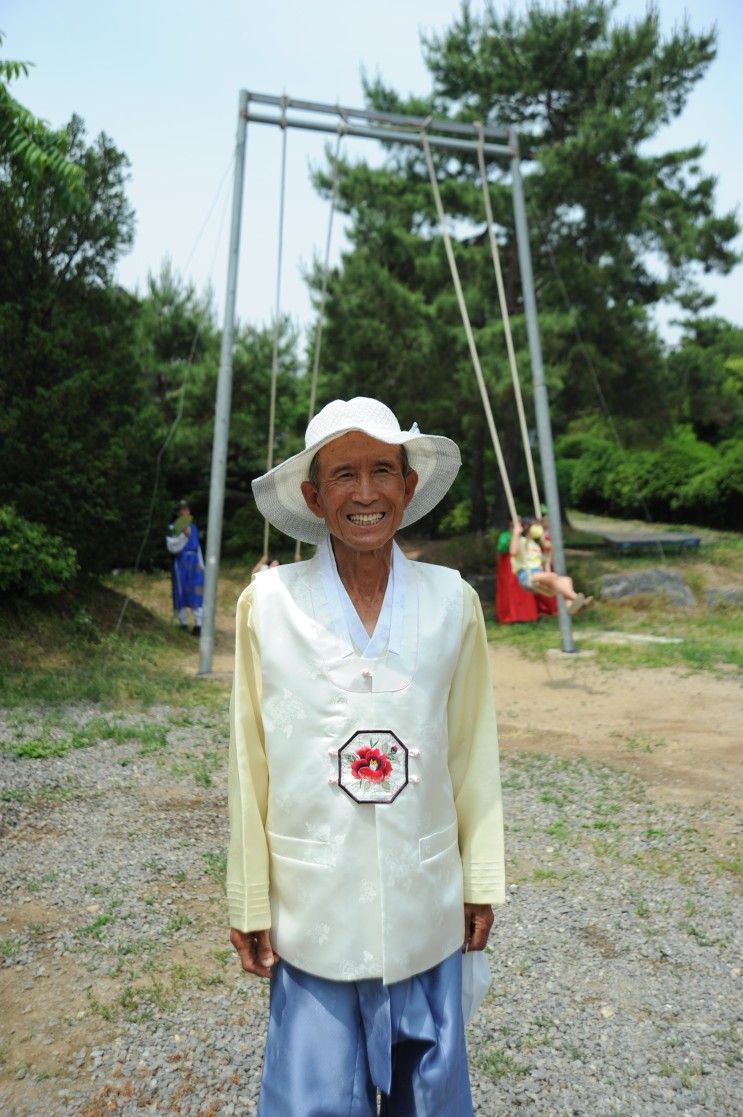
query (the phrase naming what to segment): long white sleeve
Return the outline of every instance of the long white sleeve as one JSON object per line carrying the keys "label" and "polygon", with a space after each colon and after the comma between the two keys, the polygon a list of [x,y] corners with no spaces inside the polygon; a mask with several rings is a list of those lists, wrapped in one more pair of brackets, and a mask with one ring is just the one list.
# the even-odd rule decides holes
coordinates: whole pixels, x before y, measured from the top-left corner
{"label": "long white sleeve", "polygon": [[497,727],[486,632],[480,601],[473,589],[464,583],[463,636],[459,660],[453,677],[448,705],[449,763],[458,820],[460,854],[462,859],[465,902],[498,904],[505,901],[504,841]]}
{"label": "long white sleeve", "polygon": [[185,547],[188,541],[188,535],[184,533],[173,536],[166,536],[166,546],[170,554],[175,555],[179,554]]}
{"label": "long white sleeve", "polygon": [[245,932],[270,928],[271,920],[269,898],[269,860],[265,832],[268,791],[268,771],[261,714],[261,664],[255,633],[251,625],[252,589],[249,585],[240,597],[237,608],[235,670],[230,712],[231,725],[228,788],[228,800],[230,831],[226,886],[231,927]]}

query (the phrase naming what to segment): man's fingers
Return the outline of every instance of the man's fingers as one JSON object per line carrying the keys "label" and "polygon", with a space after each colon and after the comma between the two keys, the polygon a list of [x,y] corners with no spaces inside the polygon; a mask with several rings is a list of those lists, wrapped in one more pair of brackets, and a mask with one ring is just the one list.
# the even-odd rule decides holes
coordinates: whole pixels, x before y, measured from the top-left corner
{"label": "man's fingers", "polygon": [[485,948],[494,919],[492,908],[488,905],[465,904],[465,951],[481,950]]}
{"label": "man's fingers", "polygon": [[484,949],[487,943],[490,928],[492,922],[486,925],[476,921],[469,940],[469,949],[475,951]]}
{"label": "man's fingers", "polygon": [[271,944],[268,930],[263,930],[256,933],[256,948],[259,963],[269,969],[277,959]]}
{"label": "man's fingers", "polygon": [[254,932],[242,932],[233,928],[230,933],[230,941],[237,952],[244,970],[261,977],[271,977],[272,968],[278,957],[273,951],[270,943],[269,932],[265,930]]}

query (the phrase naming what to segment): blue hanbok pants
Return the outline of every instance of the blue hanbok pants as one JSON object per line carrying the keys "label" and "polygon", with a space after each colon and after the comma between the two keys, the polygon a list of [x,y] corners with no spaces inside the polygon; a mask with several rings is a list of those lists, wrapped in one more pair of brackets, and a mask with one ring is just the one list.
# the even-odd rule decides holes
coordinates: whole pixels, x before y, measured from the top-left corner
{"label": "blue hanbok pants", "polygon": [[259,1117],[377,1117],[377,1089],[381,1090],[381,1113],[387,1117],[473,1117],[461,1004],[461,955],[459,951],[423,974],[386,986],[378,979],[349,982],[332,981],[309,975],[280,960],[271,979],[270,1012],[258,1113]]}

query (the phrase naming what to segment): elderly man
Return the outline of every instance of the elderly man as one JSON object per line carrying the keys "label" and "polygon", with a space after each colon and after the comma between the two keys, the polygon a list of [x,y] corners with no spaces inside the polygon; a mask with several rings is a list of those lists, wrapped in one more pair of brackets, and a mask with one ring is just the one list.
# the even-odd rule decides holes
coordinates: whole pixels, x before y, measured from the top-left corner
{"label": "elderly man", "polygon": [[461,1003],[462,952],[483,950],[493,921],[492,905],[504,900],[503,841],[496,727],[484,624],[478,598],[456,571],[406,560],[393,538],[398,529],[419,520],[443,498],[461,466],[458,448],[447,438],[402,430],[393,413],[381,402],[363,397],[328,404],[308,425],[305,450],[253,482],[260,512],[285,534],[320,545],[314,559],[258,573],[238,601],[229,788],[231,835],[227,880],[232,942],[246,971],[271,979],[270,1012],[259,1107],[262,1117],[375,1117],[379,1090],[382,1113],[399,1117],[468,1117],[472,1112]]}

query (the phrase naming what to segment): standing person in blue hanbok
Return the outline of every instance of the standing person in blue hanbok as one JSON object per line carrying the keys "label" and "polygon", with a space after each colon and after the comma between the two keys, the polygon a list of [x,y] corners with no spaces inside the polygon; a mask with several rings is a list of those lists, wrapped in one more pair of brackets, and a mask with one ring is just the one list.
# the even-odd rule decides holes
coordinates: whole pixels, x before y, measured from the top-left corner
{"label": "standing person in blue hanbok", "polygon": [[204,562],[199,539],[199,533],[187,503],[184,499],[178,504],[177,515],[166,537],[166,546],[172,558],[171,576],[173,608],[180,626],[187,629],[189,609],[193,618],[192,635],[199,636],[201,632],[204,576]]}
{"label": "standing person in blue hanbok", "polygon": [[492,905],[504,902],[503,836],[496,725],[486,634],[479,599],[457,571],[407,560],[393,539],[398,528],[418,521],[442,499],[459,471],[460,451],[450,439],[402,430],[392,411],[376,399],[331,402],[308,424],[305,449],[252,483],[260,512],[283,533],[320,546],[312,559],[258,572],[238,602],[229,773],[230,842],[227,877],[232,942],[246,971],[271,979],[270,1011],[258,1114],[262,1117],[375,1117],[381,1095],[381,1113],[398,1117],[472,1117],[462,1010],[463,954],[484,949],[494,917]]}

